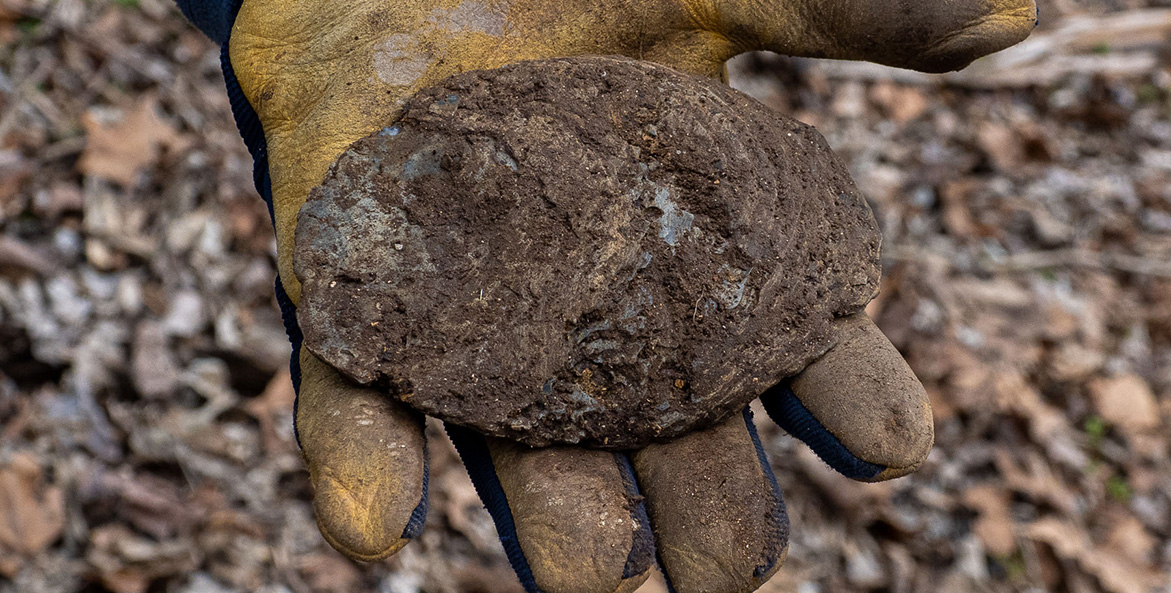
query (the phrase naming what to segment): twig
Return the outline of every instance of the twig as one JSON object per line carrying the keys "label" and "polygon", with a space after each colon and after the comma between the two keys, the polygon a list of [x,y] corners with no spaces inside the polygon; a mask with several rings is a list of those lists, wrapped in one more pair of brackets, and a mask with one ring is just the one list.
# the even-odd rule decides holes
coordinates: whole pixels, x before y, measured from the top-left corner
{"label": "twig", "polygon": [[1171,277],[1171,257],[1160,259],[1117,253],[1101,252],[1076,248],[1056,250],[1025,252],[982,262],[982,266],[990,271],[1027,271],[1045,268],[1064,267],[1071,267],[1121,271],[1148,276]]}
{"label": "twig", "polygon": [[[1007,272],[1024,272],[1050,268],[1080,268],[1110,271],[1117,271],[1149,276],[1171,278],[1171,256],[1161,258],[1096,251],[1080,248],[1023,252],[1006,256],[977,258],[974,264],[977,269],[986,273]],[[950,267],[955,267],[952,263],[958,258],[956,253],[946,253],[903,245],[894,245],[883,250],[883,257],[888,260],[921,262],[928,261],[946,261]]]}

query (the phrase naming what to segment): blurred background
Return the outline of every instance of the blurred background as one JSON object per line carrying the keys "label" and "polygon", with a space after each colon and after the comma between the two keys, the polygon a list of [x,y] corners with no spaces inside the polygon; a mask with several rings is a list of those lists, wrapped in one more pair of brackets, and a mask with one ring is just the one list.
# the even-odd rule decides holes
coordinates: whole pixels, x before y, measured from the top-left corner
{"label": "blurred background", "polygon": [[[1004,592],[1135,593],[1171,590],[1171,189],[1171,3],[1166,0],[1042,0],[1042,24],[1030,40],[958,74],[931,76],[861,64],[743,55],[732,66],[734,84],[779,111],[816,126],[843,157],[871,202],[885,235],[883,290],[868,310],[908,359],[933,398],[936,448],[917,475],[879,485],[861,485],[834,475],[805,448],[763,420],[763,437],[787,499],[793,532],[788,564],[764,592]],[[251,163],[231,121],[215,47],[186,23],[168,0],[0,0],[0,593],[96,593],[519,592],[486,514],[445,438],[432,426],[432,504],[424,536],[390,561],[366,566],[345,560],[324,543],[313,524],[309,484],[293,440],[287,344],[272,295],[274,244],[266,209],[251,187]],[[642,593],[666,591],[656,579]]]}

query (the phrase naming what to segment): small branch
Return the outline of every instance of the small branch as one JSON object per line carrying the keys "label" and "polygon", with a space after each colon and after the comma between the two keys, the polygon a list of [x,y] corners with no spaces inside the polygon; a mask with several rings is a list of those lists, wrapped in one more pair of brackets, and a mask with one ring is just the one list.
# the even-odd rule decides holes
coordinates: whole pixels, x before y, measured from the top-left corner
{"label": "small branch", "polygon": [[[1171,256],[1161,258],[1095,251],[1081,248],[1063,249],[1025,252],[1001,257],[982,257],[975,260],[975,268],[988,273],[1007,272],[1026,272],[1049,268],[1076,268],[1133,273],[1147,276],[1171,278]],[[945,253],[904,245],[894,245],[883,249],[883,258],[890,261],[907,261],[914,262],[943,261],[948,262],[948,266],[954,268],[953,262],[958,258],[955,252]]]}

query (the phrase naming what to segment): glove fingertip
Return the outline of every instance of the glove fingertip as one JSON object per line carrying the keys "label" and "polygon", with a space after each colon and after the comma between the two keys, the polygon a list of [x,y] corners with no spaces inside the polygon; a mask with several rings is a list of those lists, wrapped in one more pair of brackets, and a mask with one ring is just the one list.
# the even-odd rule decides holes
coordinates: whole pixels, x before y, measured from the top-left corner
{"label": "glove fingertip", "polygon": [[885,466],[865,461],[855,455],[812,414],[799,400],[787,383],[774,387],[760,399],[768,416],[780,427],[809,446],[819,457],[833,469],[849,478],[860,481],[875,481],[889,468]]}
{"label": "glove fingertip", "polygon": [[509,562],[526,593],[541,593],[537,586],[531,569],[519,543],[515,523],[505,494],[483,436],[471,430],[445,422],[445,430],[461,459],[477,493],[496,526],[499,538]]}

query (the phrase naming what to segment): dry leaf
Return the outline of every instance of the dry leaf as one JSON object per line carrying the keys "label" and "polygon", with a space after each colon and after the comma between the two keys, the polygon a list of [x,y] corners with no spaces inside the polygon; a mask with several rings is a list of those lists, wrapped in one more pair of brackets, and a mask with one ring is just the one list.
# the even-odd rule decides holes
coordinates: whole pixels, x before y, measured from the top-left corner
{"label": "dry leaf", "polygon": [[1009,488],[1028,496],[1037,502],[1045,502],[1068,514],[1075,514],[1077,506],[1077,500],[1070,488],[1056,476],[1045,458],[1033,449],[1022,453],[1025,461],[1025,470],[1019,469],[1006,450],[996,450],[995,466]]}
{"label": "dry leaf", "polygon": [[1060,344],[1053,353],[1049,362],[1049,373],[1057,381],[1079,381],[1087,378],[1101,369],[1105,362],[1105,356],[1098,350],[1087,348],[1076,341],[1067,341]]}
{"label": "dry leaf", "polygon": [[822,460],[809,447],[798,447],[795,457],[806,479],[820,488],[827,502],[834,504],[844,510],[863,516],[871,516],[881,513],[890,506],[890,500],[893,494],[893,489],[890,482],[864,483],[846,480]]}
{"label": "dry leaf", "polygon": [[0,214],[8,210],[4,206],[17,195],[24,183],[32,175],[34,166],[17,151],[13,150],[0,150]]}
{"label": "dry leaf", "polygon": [[99,487],[118,505],[118,516],[136,528],[159,539],[172,537],[178,534],[190,532],[207,510],[200,505],[192,502],[174,483],[151,474],[124,471],[117,473],[104,473],[100,475]]}
{"label": "dry leaf", "polygon": [[0,270],[12,269],[19,270],[25,270],[45,276],[57,271],[60,269],[59,263],[54,258],[33,246],[16,238],[5,236],[0,236]]}
{"label": "dry leaf", "polygon": [[1149,385],[1139,376],[1132,374],[1118,376],[1093,381],[1088,388],[1094,407],[1099,415],[1108,422],[1130,433],[1139,433],[1158,428],[1161,423],[1158,403]]}
{"label": "dry leaf", "polygon": [[131,569],[124,569],[98,575],[102,583],[106,588],[115,593],[144,593],[147,589],[150,583],[149,578],[141,572]]}
{"label": "dry leaf", "polygon": [[1115,550],[1093,546],[1085,532],[1066,520],[1048,517],[1029,524],[1024,530],[1026,537],[1049,545],[1060,558],[1077,562],[1082,569],[1098,578],[1103,588],[1112,593],[1142,593],[1161,583],[1158,574],[1144,563],[1135,562]]}
{"label": "dry leaf", "polygon": [[161,324],[154,321],[142,321],[138,326],[135,332],[131,362],[132,377],[135,389],[147,399],[159,399],[170,394],[179,384],[180,370],[170,349],[169,338]]}
{"label": "dry leaf", "polygon": [[287,434],[278,427],[287,423],[296,397],[293,387],[289,370],[285,368],[271,379],[260,396],[251,400],[244,406],[244,410],[259,422],[261,430],[262,445],[267,453],[273,453],[285,450],[292,450],[293,443],[282,435]]}
{"label": "dry leaf", "polygon": [[16,453],[10,462],[0,469],[0,557],[9,556],[32,557],[45,549],[62,534],[65,521],[63,492],[58,488],[44,485],[39,461],[30,453]]}
{"label": "dry leaf", "polygon": [[193,542],[188,539],[156,541],[137,535],[124,525],[115,523],[94,528],[90,533],[90,545],[86,552],[86,560],[108,587],[124,587],[114,590],[118,593],[138,593],[140,584],[161,577],[189,573],[199,565],[197,550]]}
{"label": "dry leaf", "polygon": [[181,146],[182,138],[170,124],[158,115],[158,100],[152,95],[146,95],[131,108],[118,113],[105,110],[90,109],[82,118],[86,134],[86,146],[78,164],[79,169],[85,174],[110,180],[126,185],[132,185],[142,169],[156,162],[163,148],[174,150]]}
{"label": "dry leaf", "polygon": [[910,86],[898,86],[886,80],[875,84],[871,91],[871,99],[882,106],[892,120],[900,124],[904,124],[920,117],[929,108],[929,101],[921,90]]}
{"label": "dry leaf", "polygon": [[978,180],[966,179],[964,180],[944,183],[940,188],[940,194],[943,210],[942,222],[949,233],[958,237],[966,238],[976,235],[976,225],[972,218],[970,209],[971,201],[968,196],[981,184]]}
{"label": "dry leaf", "polygon": [[1008,492],[1000,487],[988,485],[970,488],[963,493],[964,505],[979,511],[980,515],[973,527],[974,532],[990,553],[996,556],[1006,556],[1012,553],[1016,548],[1014,529],[1009,506],[1010,498]]}
{"label": "dry leaf", "polygon": [[1147,530],[1137,518],[1120,513],[1114,522],[1107,539],[1108,546],[1126,556],[1135,562],[1142,564],[1149,563],[1158,541]]}
{"label": "dry leaf", "polygon": [[1029,421],[1032,435],[1037,441],[1046,442],[1060,434],[1070,432],[1069,423],[1061,410],[1045,402],[1040,393],[1019,373],[1005,372],[997,375],[993,383],[993,388],[999,405],[1002,409],[1011,410]]}
{"label": "dry leaf", "polygon": [[1026,156],[1021,143],[1012,130],[1005,126],[989,122],[980,126],[978,134],[978,141],[980,146],[998,170],[1005,172],[1011,172],[1020,166],[1024,161]]}
{"label": "dry leaf", "polygon": [[306,581],[314,591],[329,592],[341,592],[352,591],[356,589],[361,580],[361,575],[351,562],[336,554],[312,554],[299,559],[297,564]]}

